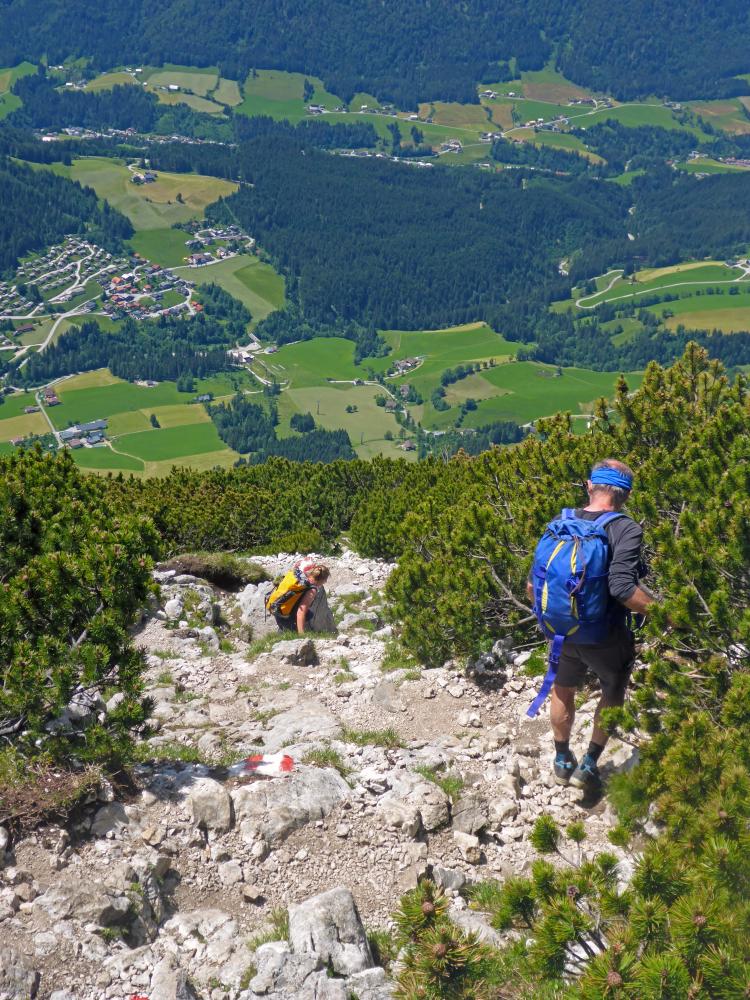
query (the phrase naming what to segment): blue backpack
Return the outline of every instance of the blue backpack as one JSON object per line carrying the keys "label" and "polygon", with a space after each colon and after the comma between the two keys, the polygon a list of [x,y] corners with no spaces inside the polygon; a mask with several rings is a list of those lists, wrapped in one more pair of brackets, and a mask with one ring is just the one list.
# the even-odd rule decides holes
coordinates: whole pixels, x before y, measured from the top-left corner
{"label": "blue backpack", "polygon": [[568,639],[580,644],[595,644],[605,640],[611,628],[613,606],[608,587],[608,573],[610,558],[609,540],[605,528],[611,521],[624,515],[620,512],[606,511],[593,521],[577,517],[573,509],[565,508],[559,518],[549,523],[536,548],[532,573],[534,612],[544,633],[551,641],[548,670],[539,693],[526,713],[530,717],[535,717],[550,691],[555,678],[563,643]]}

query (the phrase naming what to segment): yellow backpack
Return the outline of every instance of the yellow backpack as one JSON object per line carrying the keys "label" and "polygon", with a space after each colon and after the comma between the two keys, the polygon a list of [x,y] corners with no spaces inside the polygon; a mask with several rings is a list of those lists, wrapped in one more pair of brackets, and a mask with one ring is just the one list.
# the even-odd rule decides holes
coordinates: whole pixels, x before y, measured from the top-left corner
{"label": "yellow backpack", "polygon": [[281,580],[268,595],[265,602],[266,611],[270,614],[277,614],[283,617],[289,617],[293,612],[296,605],[306,591],[310,589],[310,584],[306,581],[302,582],[296,572],[292,570],[285,573]]}

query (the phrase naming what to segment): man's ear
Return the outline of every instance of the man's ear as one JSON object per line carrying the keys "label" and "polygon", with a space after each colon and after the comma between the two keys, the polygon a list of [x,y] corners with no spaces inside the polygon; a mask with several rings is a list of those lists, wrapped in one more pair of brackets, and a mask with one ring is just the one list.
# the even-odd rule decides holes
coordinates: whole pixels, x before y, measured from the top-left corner
{"label": "man's ear", "polygon": [[593,488],[593,484],[591,480],[589,479],[588,478],[586,485],[587,486],[587,490],[590,494]]}

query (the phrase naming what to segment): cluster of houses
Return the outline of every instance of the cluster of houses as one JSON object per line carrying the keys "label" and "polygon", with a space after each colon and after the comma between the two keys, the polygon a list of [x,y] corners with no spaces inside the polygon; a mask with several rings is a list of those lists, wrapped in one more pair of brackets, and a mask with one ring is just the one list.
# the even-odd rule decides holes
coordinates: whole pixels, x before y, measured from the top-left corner
{"label": "cluster of houses", "polygon": [[[135,128],[121,129],[108,128],[103,130],[95,130],[80,126],[69,126],[60,130],[62,134],[85,140],[108,138],[130,139],[138,137],[139,141],[150,144],[179,143],[189,145],[200,145],[208,143],[214,145],[233,146],[237,144],[207,139],[196,138],[179,134],[163,135],[145,135],[138,133]],[[44,142],[52,142],[61,140],[61,135],[50,133],[40,130],[35,130],[35,136]]]}
{"label": "cluster of houses", "polygon": [[463,147],[460,139],[456,138],[452,138],[439,145],[440,152],[449,153],[458,153],[462,151]]}
{"label": "cluster of houses", "polygon": [[[144,319],[157,315],[180,311],[184,309],[193,288],[193,284],[157,264],[148,262],[140,254],[133,254],[135,265],[133,270],[127,270],[111,276],[108,283],[103,283],[102,306],[104,312],[112,319],[120,319],[129,316],[135,319]],[[183,296],[185,301],[166,307],[161,305],[167,291],[174,291]]]}
{"label": "cluster of houses", "polygon": [[145,170],[132,173],[130,180],[132,184],[140,185],[153,183],[157,180],[158,176],[156,173],[150,170]]}
{"label": "cluster of houses", "polygon": [[189,266],[201,266],[233,256],[238,252],[254,252],[256,245],[255,239],[246,235],[235,224],[225,227],[216,227],[201,229],[196,229],[190,239],[186,240],[186,248],[192,252],[184,259]]}
{"label": "cluster of houses", "polygon": [[[19,265],[12,283],[0,283],[0,315],[29,315],[38,304],[18,291],[18,286],[33,284],[43,294],[57,302],[68,302],[76,292],[68,289],[75,284],[79,288],[83,286],[87,279],[104,271],[113,259],[112,254],[82,238],[69,237],[62,243],[51,248],[44,254],[36,255]],[[111,270],[116,270],[116,264],[111,266]],[[24,329],[15,332],[28,332]]]}
{"label": "cluster of houses", "polygon": [[431,162],[417,158],[409,157],[399,157],[390,155],[384,152],[375,152],[367,150],[344,150],[340,151],[335,151],[336,155],[355,158],[375,158],[401,164],[405,164],[419,168],[431,168],[435,165]]}
{"label": "cluster of houses", "polygon": [[262,349],[262,345],[258,342],[242,347],[233,348],[227,351],[227,356],[231,359],[233,363],[240,365],[246,365],[253,361],[255,354]]}
{"label": "cluster of houses", "polygon": [[42,401],[46,407],[51,407],[59,405],[61,402],[57,395],[56,391],[48,386],[41,390]]}
{"label": "cluster of houses", "polygon": [[7,282],[0,282],[0,314],[17,315],[25,315],[34,308],[34,303],[18,292],[16,286]]}
{"label": "cluster of houses", "polygon": [[566,117],[561,115],[551,121],[544,121],[540,119],[534,127],[534,132],[542,131],[546,131],[558,133],[562,131],[562,126],[567,126],[570,120]]}
{"label": "cluster of houses", "polygon": [[395,361],[389,370],[388,375],[401,375],[414,369],[420,364],[420,358],[407,358]]}
{"label": "cluster of houses", "polygon": [[72,449],[78,449],[86,446],[91,447],[104,444],[106,440],[106,431],[108,423],[106,418],[78,424],[58,433],[62,445]]}

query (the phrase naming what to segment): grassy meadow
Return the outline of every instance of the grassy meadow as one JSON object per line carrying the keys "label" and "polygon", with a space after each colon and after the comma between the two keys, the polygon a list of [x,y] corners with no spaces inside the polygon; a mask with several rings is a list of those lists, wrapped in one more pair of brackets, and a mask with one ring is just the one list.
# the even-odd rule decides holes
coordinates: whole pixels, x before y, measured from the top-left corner
{"label": "grassy meadow", "polygon": [[241,255],[199,268],[188,267],[176,269],[176,273],[198,283],[214,282],[238,299],[250,310],[254,325],[273,311],[282,307],[285,300],[284,278],[275,271],[271,265],[253,256]]}
{"label": "grassy meadow", "polygon": [[36,65],[25,61],[14,67],[0,69],[0,120],[6,117],[21,106],[21,100],[14,94],[10,93],[11,88],[18,79],[36,72]]}
{"label": "grassy meadow", "polygon": [[[62,170],[71,178],[94,189],[99,197],[104,199],[128,217],[136,230],[162,230],[180,222],[202,217],[207,205],[235,191],[238,185],[221,179],[193,174],[178,174],[159,171],[157,181],[147,185],[136,185],[131,182],[131,173],[123,163],[110,158],[89,157],[74,160],[71,166]],[[178,192],[182,197],[182,202],[177,201]]]}

